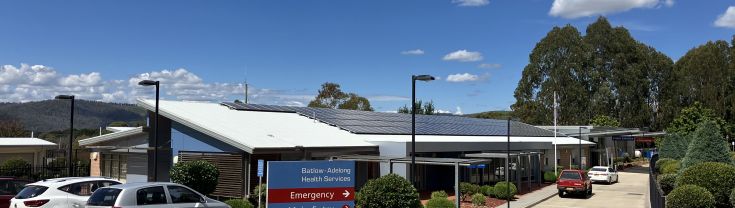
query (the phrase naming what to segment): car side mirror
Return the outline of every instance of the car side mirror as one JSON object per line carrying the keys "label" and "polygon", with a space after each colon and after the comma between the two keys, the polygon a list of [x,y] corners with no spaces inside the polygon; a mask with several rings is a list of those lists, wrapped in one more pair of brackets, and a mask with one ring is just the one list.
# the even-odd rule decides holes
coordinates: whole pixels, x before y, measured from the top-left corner
{"label": "car side mirror", "polygon": [[199,199],[200,203],[207,203],[207,201],[205,197],[200,197],[200,201]]}

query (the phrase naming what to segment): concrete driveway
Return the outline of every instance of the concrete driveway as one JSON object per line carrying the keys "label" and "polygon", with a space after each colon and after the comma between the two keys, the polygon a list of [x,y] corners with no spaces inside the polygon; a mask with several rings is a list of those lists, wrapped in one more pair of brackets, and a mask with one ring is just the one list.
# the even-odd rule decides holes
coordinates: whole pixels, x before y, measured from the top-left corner
{"label": "concrete driveway", "polygon": [[585,198],[573,196],[564,198],[554,196],[534,206],[534,208],[562,208],[560,207],[570,208],[574,207],[579,208],[616,208],[620,207],[633,208],[647,208],[648,176],[648,167],[638,167],[632,168],[620,173],[620,182],[610,185],[597,183],[593,184],[593,194],[590,198]]}

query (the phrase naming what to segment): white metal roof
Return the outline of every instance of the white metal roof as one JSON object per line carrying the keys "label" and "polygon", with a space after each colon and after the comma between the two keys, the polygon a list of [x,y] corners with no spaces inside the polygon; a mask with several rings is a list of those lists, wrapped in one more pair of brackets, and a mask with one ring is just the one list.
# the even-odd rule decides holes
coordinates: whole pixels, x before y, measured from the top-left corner
{"label": "white metal roof", "polygon": [[117,132],[130,130],[132,129],[139,128],[137,127],[106,127],[106,130],[113,132]]}
{"label": "white metal roof", "polygon": [[[163,116],[233,146],[248,152],[258,148],[293,148],[298,146],[309,147],[373,147],[377,145],[366,142],[356,135],[327,124],[322,123],[294,113],[281,113],[232,110],[219,104],[211,103],[171,101],[160,100],[159,105],[159,113]],[[152,111],[155,107],[155,101],[138,99],[138,105]]]}
{"label": "white metal roof", "polygon": [[4,147],[23,146],[54,146],[57,144],[41,139],[37,138],[21,137],[19,138],[0,138],[0,147]]}
{"label": "white metal roof", "polygon": [[79,140],[79,145],[83,145],[83,146],[95,144],[101,142],[109,141],[139,134],[143,134],[143,127],[108,127],[108,129],[111,128],[125,128],[123,129],[116,129],[120,131],[118,131],[111,133],[98,136],[89,138],[87,139]]}
{"label": "white metal roof", "polygon": [[[492,142],[503,143],[507,142],[507,136],[452,136],[430,135],[416,135],[416,141],[419,142]],[[411,135],[359,135],[369,142],[411,142]],[[511,142],[515,143],[534,142],[548,142],[554,144],[554,137],[523,137],[511,136]],[[560,145],[573,144],[579,144],[579,140],[575,138],[560,136],[556,138],[556,144]],[[594,145],[595,143],[584,140],[583,139],[582,144],[587,145]]]}

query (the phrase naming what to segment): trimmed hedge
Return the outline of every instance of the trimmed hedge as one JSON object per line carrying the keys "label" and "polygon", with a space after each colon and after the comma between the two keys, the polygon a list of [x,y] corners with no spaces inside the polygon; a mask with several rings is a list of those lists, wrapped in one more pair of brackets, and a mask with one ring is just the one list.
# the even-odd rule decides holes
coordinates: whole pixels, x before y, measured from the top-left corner
{"label": "trimmed hedge", "polygon": [[248,201],[247,200],[239,199],[231,199],[223,202],[228,205],[232,208],[254,208],[255,206]]}
{"label": "trimmed hedge", "polygon": [[[512,183],[502,181],[504,182],[499,182],[495,185],[494,190],[494,194],[495,198],[502,199],[513,199],[515,194],[517,193],[517,189],[515,185]],[[508,194],[508,186],[510,186],[510,194]]]}
{"label": "trimmed hedge", "polygon": [[699,186],[693,185],[684,185],[676,188],[666,197],[666,208],[714,208],[716,203],[714,196],[706,189]]}
{"label": "trimmed hedge", "polygon": [[448,196],[448,194],[443,190],[439,191],[435,191],[431,193],[431,198],[447,198]]}
{"label": "trimmed hedge", "polygon": [[480,189],[481,189],[479,185],[463,182],[459,184],[459,190],[461,195],[461,199],[464,201],[466,201],[471,200],[471,196],[477,193],[480,193]]}
{"label": "trimmed hedge", "polygon": [[399,175],[393,174],[389,174],[379,178],[368,181],[362,188],[360,192],[360,199],[358,203],[358,207],[369,208],[375,207],[388,208],[420,208],[422,207],[417,190],[413,187],[409,181]]}
{"label": "trimmed hedge", "polygon": [[662,174],[657,177],[657,181],[660,186],[660,188],[664,191],[664,195],[666,195],[670,193],[675,187],[676,180],[677,176],[677,174]]}
{"label": "trimmed hedge", "polygon": [[678,161],[674,160],[664,164],[662,168],[660,173],[665,174],[675,174],[679,172],[680,171],[681,163]]}
{"label": "trimmed hedge", "polygon": [[486,196],[490,196],[490,197],[494,196],[493,191],[493,186],[486,185],[482,185],[484,186],[481,186],[481,193],[485,195]]}
{"label": "trimmed hedge", "polygon": [[544,172],[544,177],[543,175],[544,181],[549,182],[556,182],[557,178],[557,176],[555,172],[551,171],[548,171]]}
{"label": "trimmed hedge", "polygon": [[657,172],[660,173],[663,171],[663,167],[670,162],[675,161],[676,160],[669,158],[662,158],[657,161],[656,160],[655,167]]}
{"label": "trimmed hedge", "polygon": [[30,164],[26,161],[22,159],[18,158],[7,159],[0,167],[0,171],[1,169],[0,175],[7,176],[20,177],[24,176],[29,172],[25,171],[29,168],[30,168]]}
{"label": "trimmed hedge", "polygon": [[170,171],[170,177],[172,182],[181,184],[191,188],[202,194],[207,195],[213,192],[217,186],[220,172],[216,166],[204,160],[199,160],[195,161],[181,162],[175,164],[173,168]]}
{"label": "trimmed hedge", "polygon": [[454,202],[446,198],[431,198],[431,199],[427,201],[426,208],[454,208],[455,206]]}
{"label": "trimmed hedge", "polygon": [[485,206],[486,204],[486,199],[485,195],[479,193],[475,193],[477,194],[472,195],[472,200],[471,200],[473,205],[476,206]]}
{"label": "trimmed hedge", "polygon": [[735,166],[727,164],[714,162],[706,162],[692,166],[689,168],[684,170],[676,179],[676,187],[680,187],[686,185],[695,185],[707,189],[715,198],[718,207],[730,207],[729,196],[733,188],[735,188]]}

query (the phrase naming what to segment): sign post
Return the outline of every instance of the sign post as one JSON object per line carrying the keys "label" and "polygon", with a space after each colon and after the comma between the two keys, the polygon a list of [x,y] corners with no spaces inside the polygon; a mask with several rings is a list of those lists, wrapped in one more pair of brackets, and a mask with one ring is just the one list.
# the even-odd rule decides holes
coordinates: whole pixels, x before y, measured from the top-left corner
{"label": "sign post", "polygon": [[262,206],[261,198],[262,194],[262,178],[264,174],[264,160],[260,159],[262,160],[258,160],[257,175],[259,177],[258,194],[258,207],[261,208]]}
{"label": "sign post", "polygon": [[355,182],[355,165],[354,161],[269,161],[267,178],[269,183],[268,187],[266,203],[266,208],[299,208],[303,207],[316,208],[355,208],[354,198],[355,192],[354,186]]}

